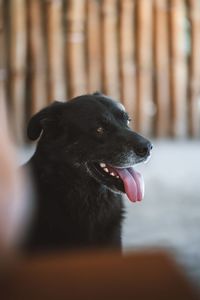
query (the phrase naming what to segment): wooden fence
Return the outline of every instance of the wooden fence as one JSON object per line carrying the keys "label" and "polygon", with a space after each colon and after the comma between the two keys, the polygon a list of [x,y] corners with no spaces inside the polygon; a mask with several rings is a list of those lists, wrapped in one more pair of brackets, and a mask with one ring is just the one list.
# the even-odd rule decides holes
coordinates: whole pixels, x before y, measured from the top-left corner
{"label": "wooden fence", "polygon": [[88,93],[99,90],[123,102],[133,119],[134,128],[144,134],[162,137],[172,136],[177,137],[200,137],[200,0],[75,0],[0,0],[0,101],[5,101],[12,115],[16,135],[19,141],[28,118],[42,107],[54,100],[64,100],[83,93]]}

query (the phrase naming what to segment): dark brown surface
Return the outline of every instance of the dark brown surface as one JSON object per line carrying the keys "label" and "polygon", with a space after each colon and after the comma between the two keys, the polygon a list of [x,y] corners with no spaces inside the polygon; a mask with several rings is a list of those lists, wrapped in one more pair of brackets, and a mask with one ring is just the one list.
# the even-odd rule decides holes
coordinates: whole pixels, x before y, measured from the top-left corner
{"label": "dark brown surface", "polygon": [[189,300],[198,299],[186,279],[168,255],[161,252],[151,252],[137,253],[123,257],[120,254],[111,252],[100,252],[94,253],[90,253],[59,255],[55,256],[32,258],[24,260],[14,265],[7,275],[4,284],[5,299],[94,299],[98,300],[107,299],[136,299],[140,300],[147,299],[163,299]]}

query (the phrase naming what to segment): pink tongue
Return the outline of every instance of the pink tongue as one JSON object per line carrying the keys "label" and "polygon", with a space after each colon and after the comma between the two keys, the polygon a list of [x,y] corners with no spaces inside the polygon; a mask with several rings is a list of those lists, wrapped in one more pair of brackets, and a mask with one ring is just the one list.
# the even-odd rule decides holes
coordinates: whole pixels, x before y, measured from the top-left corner
{"label": "pink tongue", "polygon": [[137,172],[132,168],[125,168],[123,169],[119,168],[115,168],[116,171],[120,177],[124,184],[125,191],[129,199],[134,202],[137,201],[141,201],[144,195],[144,183],[142,175],[138,172]]}

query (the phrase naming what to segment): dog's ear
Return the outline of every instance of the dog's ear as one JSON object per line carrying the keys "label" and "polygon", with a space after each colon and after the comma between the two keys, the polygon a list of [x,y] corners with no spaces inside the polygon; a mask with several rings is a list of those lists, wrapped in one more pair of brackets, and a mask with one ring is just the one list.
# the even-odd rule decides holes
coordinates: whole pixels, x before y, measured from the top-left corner
{"label": "dog's ear", "polygon": [[50,123],[56,120],[58,116],[61,112],[64,104],[63,102],[56,101],[52,103],[52,104],[45,108],[40,111],[31,118],[28,124],[27,131],[28,138],[34,141],[35,140],[39,137],[42,131],[44,130],[48,123]]}

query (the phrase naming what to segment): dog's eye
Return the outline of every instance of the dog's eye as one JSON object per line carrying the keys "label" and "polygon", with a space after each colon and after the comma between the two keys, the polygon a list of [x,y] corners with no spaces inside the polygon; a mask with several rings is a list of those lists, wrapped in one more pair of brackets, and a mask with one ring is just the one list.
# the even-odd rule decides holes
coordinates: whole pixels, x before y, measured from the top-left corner
{"label": "dog's eye", "polygon": [[98,135],[102,135],[104,132],[104,131],[103,127],[98,127],[96,130],[96,131]]}
{"label": "dog's eye", "polygon": [[128,118],[127,123],[128,126],[132,120],[131,118]]}

